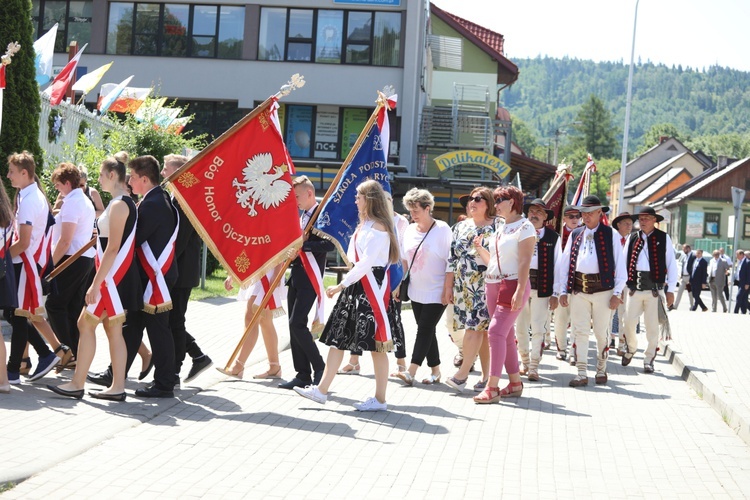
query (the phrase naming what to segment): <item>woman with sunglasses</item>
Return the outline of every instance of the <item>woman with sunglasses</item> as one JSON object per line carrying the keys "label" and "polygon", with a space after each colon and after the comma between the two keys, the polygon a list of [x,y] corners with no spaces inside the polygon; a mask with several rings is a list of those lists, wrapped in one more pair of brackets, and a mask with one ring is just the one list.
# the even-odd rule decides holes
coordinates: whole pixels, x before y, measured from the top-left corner
{"label": "woman with sunglasses", "polygon": [[495,231],[495,207],[493,201],[492,191],[486,187],[478,187],[471,192],[467,203],[469,218],[454,227],[451,248],[443,290],[443,305],[453,304],[454,312],[454,330],[465,329],[463,344],[463,361],[457,373],[446,381],[448,385],[462,392],[466,386],[470,370],[478,353],[482,369],[482,378],[474,387],[475,392],[483,390],[486,384],[489,362],[489,347],[486,336],[489,325],[489,317],[486,304],[484,275],[487,266],[477,258],[477,250],[474,244],[475,239],[479,237],[486,249]]}
{"label": "woman with sunglasses", "polygon": [[[489,379],[486,387],[482,393],[473,399],[478,404],[494,403],[505,397],[521,396],[523,385],[521,381],[514,325],[524,305],[528,303],[531,292],[529,277],[530,266],[536,243],[536,231],[532,223],[523,216],[523,194],[521,190],[513,186],[499,188],[495,190],[495,205],[498,215],[506,220],[504,226],[496,232],[487,250],[478,238],[475,242],[479,258],[487,265],[486,282],[486,292],[488,309],[491,319],[488,336],[490,348],[490,364]],[[499,381],[502,374],[504,364],[510,383],[503,389],[499,389]]]}

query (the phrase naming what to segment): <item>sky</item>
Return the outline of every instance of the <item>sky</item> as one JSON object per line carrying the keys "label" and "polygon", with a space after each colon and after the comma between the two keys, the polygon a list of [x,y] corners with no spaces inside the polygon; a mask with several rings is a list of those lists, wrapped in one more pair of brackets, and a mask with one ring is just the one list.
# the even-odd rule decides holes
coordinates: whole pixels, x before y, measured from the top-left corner
{"label": "sky", "polygon": [[[636,0],[432,0],[440,8],[505,35],[505,54],[510,60],[536,56],[567,57],[600,61],[615,61],[630,62]],[[750,0],[639,0],[635,48],[635,61],[658,63],[703,69],[714,64],[750,72],[750,30],[746,27],[750,19]]]}

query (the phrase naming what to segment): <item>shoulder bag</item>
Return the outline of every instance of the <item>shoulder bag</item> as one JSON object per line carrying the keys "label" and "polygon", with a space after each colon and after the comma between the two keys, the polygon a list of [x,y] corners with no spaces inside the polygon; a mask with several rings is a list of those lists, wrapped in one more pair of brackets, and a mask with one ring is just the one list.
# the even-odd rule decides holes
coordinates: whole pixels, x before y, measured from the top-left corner
{"label": "shoulder bag", "polygon": [[413,256],[410,264],[401,282],[399,293],[399,301],[404,302],[410,301],[408,294],[408,290],[410,279],[410,272],[419,249],[431,230],[435,226],[436,220],[432,224],[425,235],[417,247]]}

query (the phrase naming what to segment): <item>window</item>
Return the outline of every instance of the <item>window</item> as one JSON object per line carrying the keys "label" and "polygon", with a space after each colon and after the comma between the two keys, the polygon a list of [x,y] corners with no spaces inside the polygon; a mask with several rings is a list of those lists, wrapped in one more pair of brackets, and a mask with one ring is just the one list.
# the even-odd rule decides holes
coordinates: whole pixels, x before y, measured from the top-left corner
{"label": "window", "polygon": [[54,24],[58,22],[58,31],[55,43],[55,52],[66,52],[70,42],[77,41],[80,47],[90,42],[93,4],[93,0],[33,0],[32,7],[33,38],[35,40],[48,31]]}
{"label": "window", "polygon": [[178,57],[182,56],[195,57],[236,59],[241,57],[242,42],[244,30],[244,7],[213,5],[202,5],[112,2],[110,6],[107,42],[107,54],[153,55]]}
{"label": "window", "polygon": [[721,214],[717,213],[706,213],[704,220],[704,236],[719,236],[720,232],[720,222]]}
{"label": "window", "polygon": [[312,131],[313,106],[304,106],[290,105],[286,107],[286,114],[285,118],[286,124],[286,141],[287,147],[291,156],[296,157],[307,158],[311,156],[310,151],[310,146]]}
{"label": "window", "polygon": [[319,63],[376,65],[385,66],[398,66],[401,62],[401,12],[346,11],[340,10],[315,9],[261,8],[258,60],[281,61],[314,61]]}
{"label": "window", "polygon": [[237,101],[211,101],[189,100],[176,100],[176,106],[186,108],[186,113],[195,115],[193,120],[187,124],[183,134],[189,132],[196,135],[201,134],[208,134],[210,140],[218,137],[248,113],[250,109],[238,108]]}
{"label": "window", "polygon": [[743,220],[743,239],[747,239],[750,238],[750,215],[744,215]]}

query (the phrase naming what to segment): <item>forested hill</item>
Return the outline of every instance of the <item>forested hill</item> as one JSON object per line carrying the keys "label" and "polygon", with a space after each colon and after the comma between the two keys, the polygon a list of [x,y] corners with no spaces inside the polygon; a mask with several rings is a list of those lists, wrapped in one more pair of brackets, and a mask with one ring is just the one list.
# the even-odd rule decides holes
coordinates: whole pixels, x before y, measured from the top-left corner
{"label": "forested hill", "polygon": [[[747,135],[750,131],[750,73],[721,67],[695,69],[643,63],[635,65],[630,128],[630,152],[641,148],[644,134],[655,124],[672,123],[684,138],[731,134]],[[622,137],[627,93],[628,65],[621,63],[538,57],[534,59],[513,59],[520,69],[519,79],[513,86],[501,92],[501,104],[530,127],[541,144],[549,139],[557,128],[573,122],[582,104],[593,94],[600,98],[612,113],[614,124]]]}

